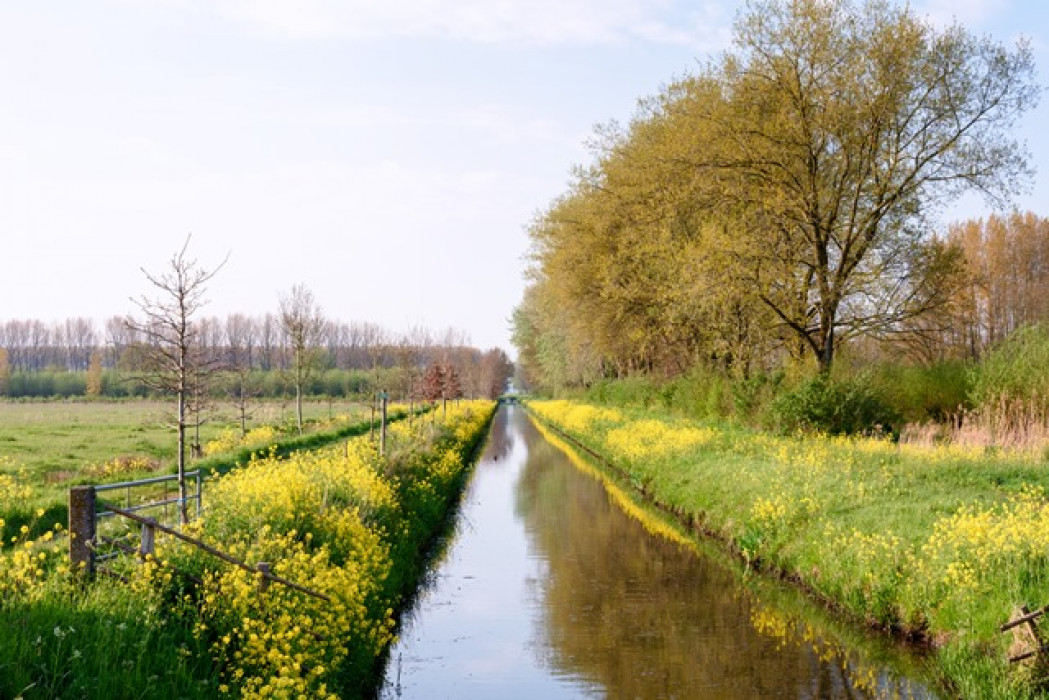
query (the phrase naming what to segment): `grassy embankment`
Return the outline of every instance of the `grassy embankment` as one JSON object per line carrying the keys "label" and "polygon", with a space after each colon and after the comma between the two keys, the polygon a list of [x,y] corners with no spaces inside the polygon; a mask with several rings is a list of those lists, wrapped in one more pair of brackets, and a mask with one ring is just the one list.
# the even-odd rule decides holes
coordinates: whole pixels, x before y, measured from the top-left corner
{"label": "grassy embankment", "polygon": [[211,486],[208,510],[190,529],[203,540],[250,563],[270,561],[273,572],[329,596],[326,602],[273,583],[261,594],[257,577],[170,541],[159,543],[157,561],[172,563],[204,582],[200,584],[164,565],[124,563],[130,585],[104,579],[84,588],[68,570],[60,529],[32,540],[24,532],[16,547],[0,557],[0,629],[12,631],[0,637],[0,697],[45,698],[63,696],[120,698],[129,697],[352,697],[369,694],[383,653],[392,639],[393,612],[414,587],[421,572],[423,548],[445,517],[449,504],[460,489],[470,455],[483,437],[494,408],[490,402],[468,402],[425,420],[391,425],[388,456],[382,459],[366,435],[329,448],[255,460],[228,473]]}
{"label": "grassy embankment", "polygon": [[530,401],[534,413],[608,459],[646,496],[696,529],[724,539],[746,559],[765,570],[789,576],[819,598],[854,619],[932,642],[949,694],[967,697],[1036,697],[1039,689],[1030,682],[1030,670],[1009,669],[1006,659],[1011,638],[997,631],[1017,604],[1049,604],[1049,503],[1045,496],[1049,475],[1039,457],[954,447],[927,448],[859,438],[792,438],[682,419],[660,412],[601,407],[566,401]]}
{"label": "grassy embankment", "polygon": [[[4,544],[24,525],[67,521],[67,491],[71,485],[131,480],[175,471],[175,435],[164,416],[171,410],[168,402],[130,400],[115,402],[86,401],[0,402],[0,516],[7,524],[0,531]],[[313,448],[369,430],[370,409],[352,402],[309,402],[304,405],[307,434],[300,437],[280,403],[262,403],[255,407],[250,431],[242,438],[230,421],[218,416],[201,426],[201,439],[207,456],[189,461],[189,469],[203,468],[206,472],[226,471],[235,464],[248,462],[252,452],[273,447],[282,456],[298,449]],[[394,421],[405,415],[404,407],[394,407],[389,414]],[[40,519],[34,516],[41,507],[45,513]],[[33,529],[31,537],[42,533]]]}

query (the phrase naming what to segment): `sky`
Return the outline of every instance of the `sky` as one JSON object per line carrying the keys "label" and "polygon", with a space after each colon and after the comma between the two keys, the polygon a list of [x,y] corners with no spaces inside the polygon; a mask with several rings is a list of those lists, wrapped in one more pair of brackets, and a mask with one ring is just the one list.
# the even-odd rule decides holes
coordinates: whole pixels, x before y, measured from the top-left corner
{"label": "sky", "polygon": [[[0,13],[0,319],[33,318],[50,322],[80,315],[98,320],[135,311],[131,298],[153,293],[142,271],[161,272],[190,235],[189,255],[207,268],[229,259],[208,286],[206,315],[275,313],[280,296],[299,283],[309,288],[329,319],[375,322],[395,332],[417,325],[463,330],[476,347],[511,349],[509,319],[524,290],[528,223],[568,186],[572,166],[590,161],[586,143],[596,124],[628,121],[638,102],[730,45],[732,22],[742,2],[692,0],[4,0]],[[1023,34],[1032,42],[1041,85],[1049,84],[1049,4],[1039,0],[914,0],[911,7],[939,25],[957,20],[974,32],[1010,44]],[[1015,206],[1049,217],[1049,100],[1048,96],[1018,127],[1038,174]],[[982,201],[969,197],[943,215],[946,222],[992,213]]]}

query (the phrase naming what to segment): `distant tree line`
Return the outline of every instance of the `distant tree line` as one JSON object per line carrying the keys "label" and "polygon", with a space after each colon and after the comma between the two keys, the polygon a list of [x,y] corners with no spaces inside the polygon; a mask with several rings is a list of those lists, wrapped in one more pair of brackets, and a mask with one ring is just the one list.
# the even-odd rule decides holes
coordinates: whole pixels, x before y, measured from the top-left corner
{"label": "distant tree line", "polygon": [[[471,346],[464,332],[451,328],[439,334],[418,325],[404,333],[395,333],[375,323],[320,319],[313,373],[303,387],[307,395],[350,396],[385,388],[396,398],[421,395],[421,377],[432,363],[446,364],[456,369],[465,396],[498,396],[513,373],[513,365],[506,353],[498,348],[483,350]],[[19,397],[77,396],[95,393],[105,396],[143,396],[151,394],[151,389],[135,377],[146,338],[130,329],[124,316],[112,316],[100,326],[89,318],[74,318],[52,323],[31,319],[0,320],[0,395]],[[253,316],[237,313],[224,318],[206,317],[198,321],[195,336],[199,351],[214,359],[219,367],[244,379],[252,396],[280,397],[294,389],[290,374],[294,368],[294,350],[282,328],[278,313]],[[226,382],[217,382],[208,390],[217,396],[227,391]]]}

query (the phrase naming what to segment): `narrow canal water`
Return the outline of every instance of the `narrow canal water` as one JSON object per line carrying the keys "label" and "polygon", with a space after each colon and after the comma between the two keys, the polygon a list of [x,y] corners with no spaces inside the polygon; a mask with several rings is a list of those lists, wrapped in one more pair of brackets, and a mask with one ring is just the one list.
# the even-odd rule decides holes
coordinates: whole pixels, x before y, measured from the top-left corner
{"label": "narrow canal water", "polygon": [[379,692],[382,699],[442,699],[677,698],[681,699],[935,697],[920,681],[921,662],[888,643],[837,623],[781,584],[746,577],[710,544],[687,545],[653,534],[614,504],[601,481],[577,468],[536,430],[521,407],[502,407],[495,418],[487,446],[467,488],[459,514],[426,586],[405,616]]}

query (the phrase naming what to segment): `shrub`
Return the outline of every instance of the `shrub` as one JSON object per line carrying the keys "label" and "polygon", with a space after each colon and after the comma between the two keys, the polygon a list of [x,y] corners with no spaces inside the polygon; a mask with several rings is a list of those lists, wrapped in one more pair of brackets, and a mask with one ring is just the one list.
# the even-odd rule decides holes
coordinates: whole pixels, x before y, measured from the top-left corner
{"label": "shrub", "polygon": [[893,426],[898,422],[898,414],[879,397],[865,378],[859,377],[843,380],[833,380],[824,374],[819,374],[794,389],[781,394],[774,399],[769,409],[769,419],[773,428],[786,432],[811,431],[833,434],[850,434],[880,432],[893,432]]}
{"label": "shrub", "polygon": [[659,389],[655,381],[645,375],[635,375],[617,379],[605,379],[594,382],[585,393],[590,400],[610,405],[625,407],[625,406],[646,407],[656,400],[659,394]]}
{"label": "shrub", "polygon": [[972,380],[971,399],[977,409],[987,408],[1002,401],[1023,403],[1032,408],[1044,408],[1049,402],[1049,374],[1046,370],[1049,365],[1049,328],[1040,324],[1019,329],[984,357],[973,373]]}
{"label": "shrub", "polygon": [[877,394],[898,413],[902,421],[922,423],[929,422],[944,423],[954,416],[972,407],[969,398],[972,385],[972,374],[970,364],[960,361],[944,361],[928,365],[907,365],[884,363],[872,368],[869,372],[870,381]]}

